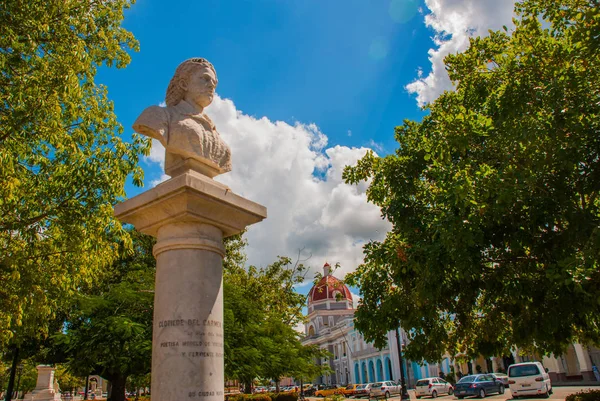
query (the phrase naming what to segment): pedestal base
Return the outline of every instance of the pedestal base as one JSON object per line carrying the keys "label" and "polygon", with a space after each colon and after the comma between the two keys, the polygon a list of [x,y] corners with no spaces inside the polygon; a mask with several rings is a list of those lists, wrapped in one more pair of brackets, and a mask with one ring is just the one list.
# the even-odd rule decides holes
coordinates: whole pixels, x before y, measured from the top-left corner
{"label": "pedestal base", "polygon": [[53,367],[44,365],[38,365],[36,368],[38,372],[36,387],[32,393],[26,397],[28,400],[35,401],[61,401],[60,393],[56,384],[54,374],[55,370]]}
{"label": "pedestal base", "polygon": [[30,395],[26,397],[28,401],[61,401],[61,395],[53,390],[44,389],[46,390],[34,390]]}

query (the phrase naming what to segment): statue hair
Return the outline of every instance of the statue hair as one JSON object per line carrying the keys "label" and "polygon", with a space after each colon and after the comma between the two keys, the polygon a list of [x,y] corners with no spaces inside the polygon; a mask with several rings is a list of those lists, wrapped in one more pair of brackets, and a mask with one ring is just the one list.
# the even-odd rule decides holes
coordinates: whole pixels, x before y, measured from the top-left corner
{"label": "statue hair", "polygon": [[183,98],[186,92],[179,87],[179,82],[182,78],[187,81],[196,68],[204,68],[211,69],[216,76],[216,72],[213,65],[207,60],[203,58],[191,58],[181,63],[177,68],[168,86],[165,100],[167,106],[176,106]]}

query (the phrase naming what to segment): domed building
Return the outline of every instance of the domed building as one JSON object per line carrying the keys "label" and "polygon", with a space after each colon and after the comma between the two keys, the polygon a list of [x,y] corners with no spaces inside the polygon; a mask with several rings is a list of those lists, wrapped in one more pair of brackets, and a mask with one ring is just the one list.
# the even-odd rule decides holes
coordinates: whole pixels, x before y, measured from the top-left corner
{"label": "domed building", "polygon": [[353,320],[355,311],[352,294],[347,286],[340,280],[331,274],[331,266],[326,262],[323,268],[323,277],[309,291],[307,304],[308,312],[305,328],[305,336],[303,343],[307,345],[317,345],[321,348],[329,351],[334,357],[317,361],[318,364],[329,364],[333,374],[319,377],[315,380],[315,384],[338,385],[344,385],[352,383],[366,383],[385,380],[397,380],[399,376],[399,368],[394,331],[388,332],[388,345],[379,351],[371,344],[367,343],[359,332],[355,330]]}
{"label": "domed building", "polygon": [[[353,321],[355,309],[353,296],[348,287],[340,280],[331,274],[331,266],[326,262],[323,268],[323,277],[309,290],[307,303],[308,313],[305,325],[305,338],[301,341],[306,345],[316,345],[332,354],[332,358],[324,358],[315,362],[320,365],[328,364],[333,373],[316,378],[314,384],[336,385],[357,384],[388,380],[396,381],[400,378],[396,334],[396,330],[387,332],[387,345],[380,350],[365,341],[361,333],[355,330]],[[413,387],[417,380],[426,377],[437,377],[441,371],[447,373],[451,371],[471,374],[480,369],[486,372],[495,372],[507,368],[510,363],[516,363],[539,359],[549,370],[553,382],[566,383],[577,381],[595,382],[592,366],[600,366],[600,349],[575,343],[569,347],[565,355],[555,357],[551,355],[538,358],[534,356],[520,355],[515,349],[507,362],[506,357],[478,358],[462,364],[447,355],[440,364],[431,364],[425,361],[404,361],[404,371],[408,388]],[[407,336],[403,329],[398,329],[403,343],[407,343]]]}
{"label": "domed building", "polygon": [[347,318],[353,318],[354,312],[352,294],[348,288],[342,281],[331,275],[331,266],[327,263],[323,266],[324,272],[323,276],[319,282],[312,287],[308,295],[308,315],[307,317],[309,321],[306,325],[306,336],[311,337],[318,335],[326,329],[334,326]]}

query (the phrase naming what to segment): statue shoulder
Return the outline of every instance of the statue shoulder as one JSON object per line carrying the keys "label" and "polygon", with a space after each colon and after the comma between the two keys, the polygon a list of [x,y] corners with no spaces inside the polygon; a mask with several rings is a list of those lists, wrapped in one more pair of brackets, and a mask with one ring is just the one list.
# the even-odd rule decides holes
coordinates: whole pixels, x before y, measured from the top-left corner
{"label": "statue shoulder", "polygon": [[169,115],[167,108],[158,106],[150,106],[141,113],[133,124],[133,129],[137,132],[155,139],[159,140],[162,144],[166,146],[168,131],[169,119]]}
{"label": "statue shoulder", "polygon": [[216,127],[212,120],[210,119],[206,113],[203,113],[202,116],[209,124],[212,130],[216,131]]}

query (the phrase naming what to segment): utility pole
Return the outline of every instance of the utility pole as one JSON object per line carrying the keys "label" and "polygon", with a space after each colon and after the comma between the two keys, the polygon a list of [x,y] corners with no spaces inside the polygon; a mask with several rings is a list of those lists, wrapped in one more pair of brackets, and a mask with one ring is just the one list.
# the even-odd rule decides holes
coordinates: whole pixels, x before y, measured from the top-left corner
{"label": "utility pole", "polygon": [[399,333],[399,329],[397,326],[396,331],[396,336],[398,352],[399,363],[400,367],[401,387],[401,400],[409,400],[410,398],[406,388],[406,384],[404,372],[404,365],[402,351],[402,346]]}
{"label": "utility pole", "polygon": [[20,381],[21,375],[24,368],[24,365],[22,364],[18,364],[17,367],[17,372],[18,374],[16,388],[16,397],[17,401],[19,399]]}

